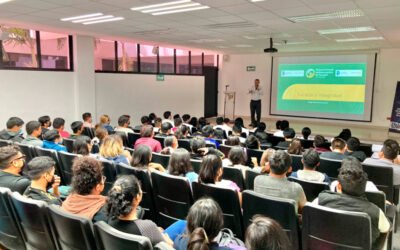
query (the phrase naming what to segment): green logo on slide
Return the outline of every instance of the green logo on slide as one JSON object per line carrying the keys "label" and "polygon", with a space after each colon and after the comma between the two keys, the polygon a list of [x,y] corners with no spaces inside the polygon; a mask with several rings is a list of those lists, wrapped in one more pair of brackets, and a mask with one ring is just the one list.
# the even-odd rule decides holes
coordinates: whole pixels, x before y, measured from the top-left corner
{"label": "green logo on slide", "polygon": [[306,77],[310,79],[315,77],[316,73],[314,69],[308,69],[306,72]]}

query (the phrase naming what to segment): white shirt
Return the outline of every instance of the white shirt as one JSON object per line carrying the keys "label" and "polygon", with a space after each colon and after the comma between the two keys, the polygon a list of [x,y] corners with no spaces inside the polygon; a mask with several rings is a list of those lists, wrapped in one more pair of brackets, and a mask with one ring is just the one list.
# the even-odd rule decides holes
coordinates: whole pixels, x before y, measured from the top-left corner
{"label": "white shirt", "polygon": [[222,125],[218,125],[214,126],[214,130],[218,128],[224,130],[227,137],[229,136],[229,131],[233,130],[227,125],[225,124]]}
{"label": "white shirt", "polygon": [[250,95],[251,93],[251,100],[258,101],[256,100],[261,100],[262,94],[263,96],[263,91],[261,87],[259,85],[257,90],[256,88],[255,90],[255,86],[253,85],[249,90]]}

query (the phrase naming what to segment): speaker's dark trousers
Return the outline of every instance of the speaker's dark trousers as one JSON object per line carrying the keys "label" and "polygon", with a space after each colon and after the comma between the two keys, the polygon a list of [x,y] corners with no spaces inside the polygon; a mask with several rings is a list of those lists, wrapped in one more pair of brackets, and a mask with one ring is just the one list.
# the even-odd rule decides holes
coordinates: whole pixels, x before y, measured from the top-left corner
{"label": "speaker's dark trousers", "polygon": [[[251,100],[250,104],[251,116],[251,123],[254,125],[258,124],[260,122],[261,112],[261,100]],[[257,117],[257,119],[255,119],[255,114]]]}

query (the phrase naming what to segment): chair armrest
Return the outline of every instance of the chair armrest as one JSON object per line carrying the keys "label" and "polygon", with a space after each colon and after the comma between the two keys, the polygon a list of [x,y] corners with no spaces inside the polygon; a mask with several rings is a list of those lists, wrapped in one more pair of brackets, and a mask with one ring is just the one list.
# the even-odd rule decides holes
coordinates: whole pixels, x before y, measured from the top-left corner
{"label": "chair armrest", "polygon": [[166,243],[167,242],[161,242],[157,244],[154,247],[154,249],[159,250],[174,250],[174,248]]}

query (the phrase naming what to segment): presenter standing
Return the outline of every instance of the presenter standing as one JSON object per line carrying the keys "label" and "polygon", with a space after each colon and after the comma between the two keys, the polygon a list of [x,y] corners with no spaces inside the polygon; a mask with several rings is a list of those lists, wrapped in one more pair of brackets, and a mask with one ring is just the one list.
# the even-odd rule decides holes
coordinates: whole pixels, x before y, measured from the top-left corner
{"label": "presenter standing", "polygon": [[[261,115],[261,98],[263,94],[263,90],[260,86],[260,81],[259,79],[255,79],[254,84],[249,90],[249,94],[251,94],[250,110],[251,112],[251,126],[256,127],[260,121]],[[257,119],[256,120],[255,115],[257,115]]]}

